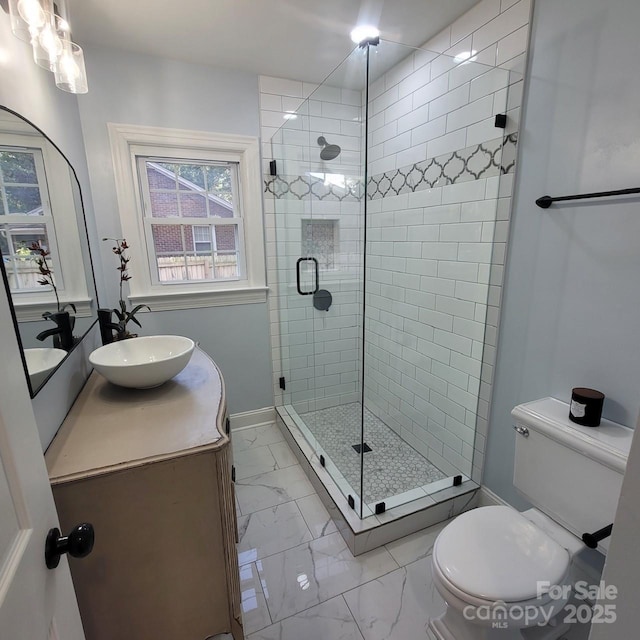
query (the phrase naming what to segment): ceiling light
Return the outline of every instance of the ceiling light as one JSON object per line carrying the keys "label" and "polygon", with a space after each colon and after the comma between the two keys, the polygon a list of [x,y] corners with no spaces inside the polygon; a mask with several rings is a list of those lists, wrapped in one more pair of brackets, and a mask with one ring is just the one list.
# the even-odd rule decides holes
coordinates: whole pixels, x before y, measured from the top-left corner
{"label": "ceiling light", "polygon": [[284,119],[286,120],[290,120],[297,119],[297,117],[298,117],[296,113],[292,111],[287,111],[283,116]]}
{"label": "ceiling light", "polygon": [[460,63],[477,60],[477,51],[473,50],[469,51],[464,51],[457,54],[454,58],[454,63]]}
{"label": "ceiling light", "polygon": [[376,38],[380,36],[380,32],[376,27],[369,25],[361,25],[363,26],[358,26],[353,29],[350,34],[351,40],[356,44],[360,44],[367,40]]}

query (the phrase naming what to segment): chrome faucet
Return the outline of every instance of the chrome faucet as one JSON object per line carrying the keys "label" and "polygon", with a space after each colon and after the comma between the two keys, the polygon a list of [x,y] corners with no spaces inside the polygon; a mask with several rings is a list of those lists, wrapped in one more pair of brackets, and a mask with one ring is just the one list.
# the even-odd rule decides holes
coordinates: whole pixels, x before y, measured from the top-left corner
{"label": "chrome faucet", "polygon": [[45,318],[53,321],[57,326],[42,332],[35,337],[40,341],[44,341],[47,337],[53,337],[53,347],[68,351],[74,346],[73,326],[75,318],[65,311],[63,312],[51,313],[43,314]]}

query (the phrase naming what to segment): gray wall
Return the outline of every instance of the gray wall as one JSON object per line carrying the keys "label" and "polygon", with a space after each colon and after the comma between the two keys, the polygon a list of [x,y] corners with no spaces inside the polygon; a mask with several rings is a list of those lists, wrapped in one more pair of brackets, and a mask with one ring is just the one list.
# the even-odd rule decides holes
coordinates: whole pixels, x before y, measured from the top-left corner
{"label": "gray wall", "polygon": [[[218,70],[210,67],[112,50],[86,47],[85,52],[90,88],[89,93],[78,98],[96,211],[97,237],[121,236],[107,124],[111,122],[259,136],[258,78],[250,74]],[[154,312],[140,316],[144,334],[163,333],[183,334],[201,342],[201,347],[214,358],[221,368],[226,380],[230,413],[241,412],[273,405],[267,305],[263,303],[178,311]],[[102,303],[114,307],[118,298],[116,265],[108,243],[102,243],[100,250],[107,291]]]}
{"label": "gray wall", "polygon": [[635,0],[563,0],[537,0],[535,5],[524,119],[521,127],[520,150],[495,383],[484,482],[499,495],[517,505],[522,503],[512,486],[514,437],[509,412],[515,404],[550,395],[567,402],[573,386],[590,386],[606,393],[605,417],[634,428],[640,402],[640,210],[638,198],[572,203],[544,211],[533,204],[543,194],[560,195],[637,186],[640,181],[640,89],[637,66],[639,50],[636,26],[640,23],[640,4]]}

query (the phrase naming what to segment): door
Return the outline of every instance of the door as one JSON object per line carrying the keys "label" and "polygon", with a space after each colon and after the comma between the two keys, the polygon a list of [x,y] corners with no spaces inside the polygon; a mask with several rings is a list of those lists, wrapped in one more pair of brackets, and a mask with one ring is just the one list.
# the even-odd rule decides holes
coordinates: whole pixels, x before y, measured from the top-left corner
{"label": "door", "polygon": [[4,288],[0,286],[0,350],[3,362],[0,372],[0,640],[83,640],[84,636],[66,558],[63,557],[57,569],[47,570],[44,557],[45,541],[49,529],[58,526],[58,522],[22,364],[13,329],[13,324]]}
{"label": "door", "polygon": [[365,133],[362,96],[365,78],[364,54],[357,48],[296,110],[283,113],[284,123],[271,139],[272,164],[267,189],[272,195],[276,237],[277,298],[281,362],[281,393],[275,397],[300,429],[334,482],[359,515],[362,478],[362,395],[364,263],[364,147]]}

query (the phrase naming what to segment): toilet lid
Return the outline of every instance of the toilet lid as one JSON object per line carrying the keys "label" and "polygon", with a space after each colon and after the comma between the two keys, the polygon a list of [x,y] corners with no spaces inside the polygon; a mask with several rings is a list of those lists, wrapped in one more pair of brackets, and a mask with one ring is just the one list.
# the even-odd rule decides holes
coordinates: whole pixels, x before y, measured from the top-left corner
{"label": "toilet lid", "polygon": [[569,552],[515,510],[506,506],[491,506],[469,511],[459,516],[443,529],[435,543],[433,557],[441,572],[455,587],[473,596],[493,601],[518,602],[536,598],[538,581],[547,581],[553,585],[560,584],[565,577],[570,563]]}

